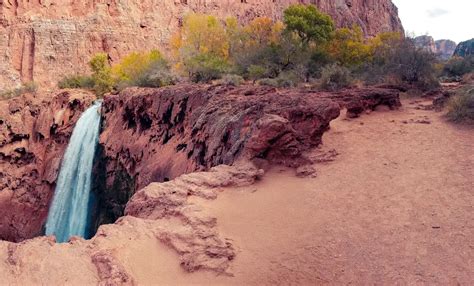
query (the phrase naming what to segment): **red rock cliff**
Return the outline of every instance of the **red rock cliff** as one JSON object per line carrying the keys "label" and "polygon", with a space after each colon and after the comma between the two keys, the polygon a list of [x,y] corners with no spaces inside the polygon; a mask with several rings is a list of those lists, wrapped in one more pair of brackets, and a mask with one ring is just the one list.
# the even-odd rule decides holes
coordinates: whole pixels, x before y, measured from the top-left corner
{"label": "red rock cliff", "polygon": [[235,16],[244,22],[257,16],[268,16],[275,19],[280,18],[284,8],[293,3],[312,3],[333,16],[339,26],[360,25],[366,34],[370,36],[386,31],[403,31],[396,7],[390,0],[261,0],[236,0],[232,1],[214,0],[143,0],[114,1],[108,0],[60,1],[56,0],[40,1],[8,1],[0,0],[0,82],[0,89],[8,88],[21,82],[35,81],[42,86],[56,86],[57,80],[67,74],[82,73],[87,71],[87,63],[91,55],[100,51],[106,51],[114,61],[131,51],[164,47],[186,13],[192,11],[209,13],[220,17]]}

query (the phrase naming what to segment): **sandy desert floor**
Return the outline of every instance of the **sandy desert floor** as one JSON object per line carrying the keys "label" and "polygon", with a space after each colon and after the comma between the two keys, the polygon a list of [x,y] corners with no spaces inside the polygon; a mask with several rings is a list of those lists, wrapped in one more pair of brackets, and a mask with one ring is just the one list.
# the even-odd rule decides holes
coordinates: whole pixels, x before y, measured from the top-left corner
{"label": "sandy desert floor", "polygon": [[216,277],[202,273],[177,275],[171,283],[265,285],[353,284],[360,285],[387,284],[417,284],[468,285],[474,283],[474,132],[472,128],[455,126],[445,122],[441,113],[416,109],[421,104],[405,100],[402,110],[375,112],[350,121],[340,118],[333,123],[331,131],[325,135],[323,148],[335,148],[339,154],[334,162],[317,165],[318,178],[297,178],[291,170],[275,167],[255,186],[225,190],[216,201],[199,201],[195,203],[205,204],[210,214],[217,217],[220,233],[233,240],[238,250],[233,269],[234,277]]}

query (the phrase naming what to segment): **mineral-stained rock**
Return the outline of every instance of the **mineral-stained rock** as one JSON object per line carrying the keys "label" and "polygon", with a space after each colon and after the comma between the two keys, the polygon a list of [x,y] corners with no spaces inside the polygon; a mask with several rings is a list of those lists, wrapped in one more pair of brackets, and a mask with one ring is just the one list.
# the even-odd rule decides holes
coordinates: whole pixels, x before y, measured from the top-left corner
{"label": "mineral-stained rock", "polygon": [[83,111],[92,101],[95,97],[91,93],[76,91],[65,91],[40,98],[34,95],[26,95],[6,101],[0,101],[0,239],[18,241],[35,236],[41,233],[41,228],[45,221],[63,153],[67,145],[75,123]]}
{"label": "mineral-stained rock", "polygon": [[212,14],[222,18],[234,16],[244,23],[257,16],[265,16],[275,19],[281,19],[283,9],[293,3],[314,3],[323,10],[333,16],[338,26],[350,26],[354,24],[361,26],[366,35],[373,36],[379,32],[394,31],[403,31],[396,6],[389,0],[302,0],[248,0],[244,1],[204,0],[152,0],[104,1],[91,0],[71,1],[58,0],[36,1],[0,1],[0,83],[0,90],[29,81],[34,81],[43,86],[52,86],[65,75],[88,72],[87,62],[93,54],[102,51],[108,53],[112,61],[116,61],[131,51],[156,48],[167,49],[167,44],[182,22],[184,15],[190,12],[200,12]]}
{"label": "mineral-stained rock", "polygon": [[128,89],[117,95],[106,96],[103,105],[103,130],[100,141],[100,166],[97,165],[98,185],[94,188],[99,195],[100,213],[98,223],[111,222],[123,214],[123,208],[134,191],[144,187],[153,182],[163,182],[185,173],[208,169],[221,164],[232,164],[237,160],[243,158],[250,160],[264,159],[271,162],[294,166],[301,164],[303,151],[320,144],[322,135],[328,129],[330,121],[339,116],[339,105],[331,99],[321,98],[320,94],[286,90],[280,91],[269,87],[247,86],[236,87],[228,86],[181,85],[159,89]]}

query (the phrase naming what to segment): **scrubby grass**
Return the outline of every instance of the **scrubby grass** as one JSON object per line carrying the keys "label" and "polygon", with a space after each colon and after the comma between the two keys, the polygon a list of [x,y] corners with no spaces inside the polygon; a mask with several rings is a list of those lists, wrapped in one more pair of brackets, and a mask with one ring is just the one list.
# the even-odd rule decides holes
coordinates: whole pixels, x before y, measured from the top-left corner
{"label": "scrubby grass", "polygon": [[244,81],[244,78],[238,75],[232,74],[227,74],[223,76],[222,77],[217,83],[219,84],[226,85],[237,86],[241,85]]}
{"label": "scrubby grass", "polygon": [[88,89],[93,89],[95,84],[94,79],[89,76],[75,75],[73,76],[67,76],[59,81],[58,86],[59,88],[64,89],[75,89],[79,88]]}
{"label": "scrubby grass", "polygon": [[350,86],[352,82],[351,72],[346,68],[342,66],[335,64],[331,64],[333,65],[328,65],[323,68],[321,74],[321,87],[326,90],[332,90],[330,91],[336,90]]}
{"label": "scrubby grass", "polygon": [[450,121],[458,123],[465,123],[474,124],[474,85],[470,85],[461,89],[455,96],[451,98],[448,104],[448,111],[447,116]]}
{"label": "scrubby grass", "polygon": [[10,90],[4,91],[0,91],[0,100],[4,100],[20,96],[21,95],[29,93],[35,93],[37,90],[37,86],[34,82],[30,82],[22,85],[21,87]]}

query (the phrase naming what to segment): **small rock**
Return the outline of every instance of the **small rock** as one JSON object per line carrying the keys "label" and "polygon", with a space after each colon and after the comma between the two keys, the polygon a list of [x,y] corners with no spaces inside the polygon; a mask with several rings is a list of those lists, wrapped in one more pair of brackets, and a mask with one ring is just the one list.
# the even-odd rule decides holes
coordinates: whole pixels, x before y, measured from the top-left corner
{"label": "small rock", "polygon": [[415,123],[424,124],[431,124],[431,121],[427,119],[422,119],[420,120],[416,120]]}
{"label": "small rock", "polygon": [[314,177],[316,176],[316,172],[315,168],[311,165],[303,165],[305,166],[298,167],[296,170],[296,176],[299,177],[307,177],[309,176]]}

